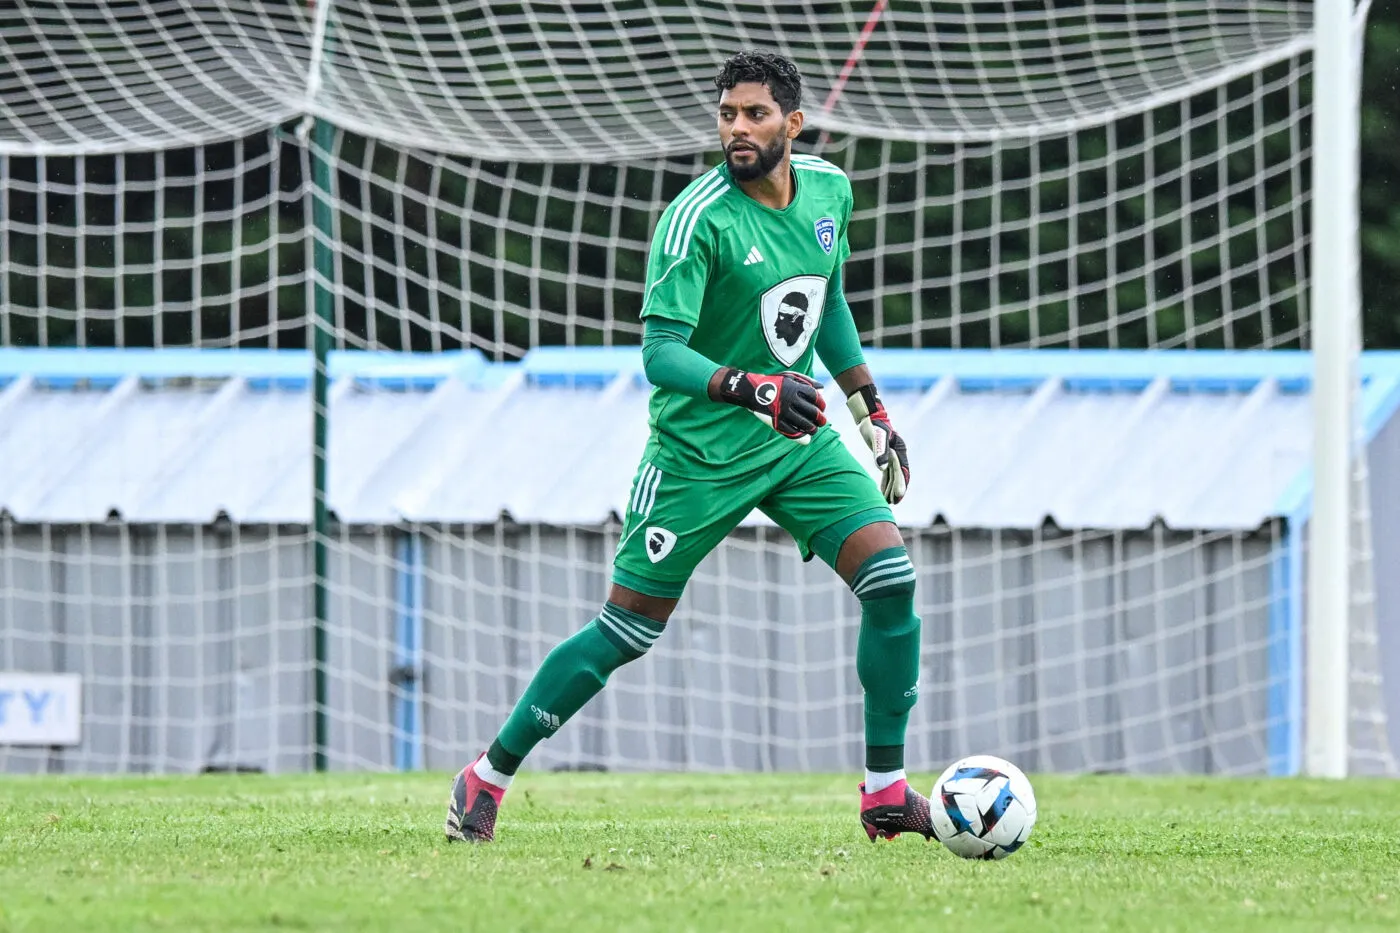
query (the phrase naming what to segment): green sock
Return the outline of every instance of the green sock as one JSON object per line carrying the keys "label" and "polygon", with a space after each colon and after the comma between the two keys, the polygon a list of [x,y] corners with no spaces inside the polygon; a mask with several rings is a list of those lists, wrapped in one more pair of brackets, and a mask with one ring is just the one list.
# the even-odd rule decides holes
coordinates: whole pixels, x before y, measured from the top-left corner
{"label": "green sock", "polygon": [[865,707],[866,768],[871,771],[886,772],[901,769],[908,718],[918,696],[920,619],[914,610],[915,572],[903,546],[879,551],[862,564],[852,581],[851,588],[861,601],[862,615],[857,647],[857,672],[864,691]]}
{"label": "green sock", "polygon": [[522,761],[538,743],[552,735],[602,689],[615,669],[645,653],[664,629],[664,624],[606,602],[599,615],[578,632],[555,647],[541,664],[486,754],[491,767],[505,774],[514,774]]}

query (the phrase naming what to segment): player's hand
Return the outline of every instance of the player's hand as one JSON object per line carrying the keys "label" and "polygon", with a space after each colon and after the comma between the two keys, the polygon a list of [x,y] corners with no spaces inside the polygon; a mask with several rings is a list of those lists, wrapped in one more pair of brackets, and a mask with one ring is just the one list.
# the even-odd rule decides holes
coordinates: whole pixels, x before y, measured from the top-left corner
{"label": "player's hand", "polygon": [[791,372],[768,375],[743,371],[730,367],[721,374],[719,390],[721,400],[751,410],[785,437],[804,440],[826,423],[825,404],[818,385],[808,377]]}
{"label": "player's hand", "polygon": [[874,385],[865,385],[847,398],[847,406],[856,422],[863,438],[874,454],[877,467],[881,473],[880,489],[888,503],[895,504],[902,500],[906,492],[910,477],[909,462],[905,443],[893,428],[888,415]]}

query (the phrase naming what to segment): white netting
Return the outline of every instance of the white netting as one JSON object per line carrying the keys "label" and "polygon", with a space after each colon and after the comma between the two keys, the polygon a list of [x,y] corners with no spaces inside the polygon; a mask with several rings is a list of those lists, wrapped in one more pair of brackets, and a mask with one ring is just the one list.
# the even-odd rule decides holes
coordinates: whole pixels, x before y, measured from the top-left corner
{"label": "white netting", "polygon": [[[593,4],[456,4],[431,2],[336,2],[328,19],[335,49],[327,60],[317,112],[352,130],[406,145],[500,160],[614,162],[712,149],[711,79],[717,63],[739,46],[771,47],[791,57],[803,72],[811,121],[819,129],[866,137],[929,142],[982,141],[1002,135],[1038,135],[1107,122],[1115,116],[1173,100],[1306,51],[1310,4],[1230,2],[1086,3],[1048,10],[1041,3],[912,2],[876,3],[690,3],[623,0]],[[854,71],[845,67],[858,44],[864,50]],[[860,35],[873,18],[874,27],[863,44]]]}
{"label": "white netting", "polygon": [[[1261,669],[1268,646],[1270,535],[1174,533],[1160,529],[1144,533],[995,533],[935,531],[912,536],[924,626],[921,698],[911,723],[909,765],[922,771],[974,749],[991,747],[1035,770],[1257,773],[1270,764],[1268,682]],[[295,770],[310,765],[312,647],[307,624],[310,568],[305,534],[259,528],[29,527],[5,523],[0,583],[8,625],[0,645],[7,667],[80,672],[89,698],[84,744],[76,749],[6,749],[0,761],[21,770],[189,770],[207,767]],[[615,534],[500,523],[471,529],[418,526],[391,532],[346,531],[333,547],[330,656],[330,764],[342,768],[391,768],[406,760],[450,769],[493,733],[541,659],[601,604]],[[536,765],[640,768],[841,770],[858,764],[861,750],[861,692],[853,668],[856,602],[824,567],[801,564],[786,537],[768,529],[738,533],[700,568],[666,636],[644,662],[620,669],[601,698],[537,753]],[[417,650],[401,648],[405,625],[417,628]],[[408,730],[402,717],[412,702],[419,726]]]}
{"label": "white netting", "polygon": [[[994,747],[1035,770],[1109,770],[1250,773],[1267,767],[1268,680],[1260,671],[1268,642],[1270,539],[1276,528],[1259,535],[1169,533],[925,532],[909,538],[920,576],[919,610],[924,622],[921,694],[911,725],[910,766],[925,771],[978,747]],[[785,534],[757,528],[734,536],[701,566],[666,634],[644,661],[618,670],[602,697],[538,751],[537,766],[843,770],[860,763],[862,693],[853,668],[857,602],[823,565],[802,565]],[[449,767],[496,727],[543,656],[603,600],[615,528],[604,534],[502,524],[467,533],[423,525],[406,530],[421,536],[424,757],[429,767]],[[384,766],[393,752],[381,742],[391,719],[379,708],[365,706],[349,761]],[[403,553],[394,539],[349,535],[342,541],[344,563],[377,566],[374,551]],[[371,664],[383,664],[383,645],[362,636],[345,644]],[[354,600],[398,606],[395,596],[367,583],[353,588]],[[371,666],[359,672],[362,698],[382,674]]]}
{"label": "white netting", "polygon": [[[803,69],[809,130],[797,144],[846,168],[857,193],[846,285],[864,340],[880,347],[1295,348],[1307,345],[1310,4],[1301,2],[1011,3],[954,2],[702,3],[660,0],[498,4],[439,0],[197,3],[26,3],[0,31],[9,68],[0,70],[0,253],[6,257],[0,345],[306,348],[317,283],[331,289],[333,342],[343,349],[478,350],[506,362],[540,346],[633,344],[649,234],[666,203],[714,157],[710,75],[737,46],[774,46]],[[1277,765],[1275,681],[1264,663],[1280,635],[1269,623],[1276,524],[1257,533],[1172,531],[1043,533],[916,529],[929,688],[915,720],[914,759],[929,767],[987,737],[1032,768],[1246,771]],[[344,527],[332,535],[331,763],[380,767],[420,760],[401,746],[420,725],[428,764],[446,767],[488,739],[545,649],[596,611],[608,561],[608,530],[496,522],[472,526],[411,525],[416,533]],[[831,576],[796,565],[779,535],[738,535],[704,568],[673,629],[684,634],[618,675],[613,691],[542,754],[542,761],[659,767],[847,767],[859,758],[849,599]],[[113,562],[86,524],[74,533],[23,515],[7,529],[4,598],[26,616],[56,601],[85,613],[185,605],[160,589],[188,569],[183,533],[232,568],[268,550],[262,536],[153,526],[154,548],[130,566]],[[239,632],[277,631],[296,642],[276,664],[215,646],[202,673],[169,656],[141,668],[83,662],[117,704],[164,689],[166,706],[133,705],[111,716],[123,728],[171,721],[172,689],[305,672],[309,602],[271,624],[242,595],[265,585],[202,575],[195,591]],[[309,728],[268,730],[263,713],[306,725],[310,696],[281,685],[268,697],[228,692],[242,763],[287,768],[308,762]],[[1357,757],[1384,763],[1383,727],[1365,528],[1359,530],[1355,626]],[[150,593],[68,589],[27,577],[31,562],[150,570]],[[185,767],[200,756],[158,745],[91,748],[68,762],[79,767]],[[317,172],[328,178],[333,268],[313,275]],[[25,664],[44,636],[10,627],[0,665]],[[110,644],[158,648],[161,636],[130,627]],[[290,558],[279,580],[306,585],[308,566]],[[237,459],[206,481],[235,484]],[[279,531],[299,554],[304,530]],[[289,510],[309,515],[310,488]],[[144,543],[145,527],[115,533]]]}
{"label": "white netting", "polygon": [[[862,4],[716,6],[656,3],[492,6],[428,3],[335,3],[312,14],[282,3],[202,6],[132,1],[114,4],[25,4],[25,28],[6,49],[16,64],[0,149],[26,159],[42,153],[156,149],[253,134],[308,108],[338,125],[329,153],[338,201],[338,339],[348,345],[437,347],[471,345],[508,358],[541,344],[635,342],[635,299],[652,223],[712,150],[707,81],[728,42],[778,45],[797,57],[807,76],[806,104],[814,131],[801,144],[840,163],[856,181],[857,207],[847,279],[863,336],[877,344],[922,346],[1297,347],[1305,330],[1307,4],[1095,4],[1049,12],[984,4],[892,3],[860,44],[871,11]],[[191,169],[156,182],[195,185],[204,172]],[[720,41],[719,22],[743,23],[741,36]],[[289,189],[305,195],[299,173],[283,171]],[[843,66],[858,47],[861,55],[842,84]]]}
{"label": "white netting", "polygon": [[110,0],[83,2],[21,0],[0,27],[0,101],[0,153],[92,155],[98,153],[161,149],[230,139],[253,134],[301,112],[309,59],[309,26],[298,4],[279,2],[205,4],[163,0]]}
{"label": "white netting", "polygon": [[0,155],[0,169],[6,180],[0,224],[0,249],[7,261],[2,282],[6,306],[0,318],[0,342],[7,346],[174,347],[187,346],[304,346],[307,255],[302,152],[267,129],[248,137],[195,147],[147,152],[69,156]]}
{"label": "white netting", "polygon": [[310,767],[312,666],[307,619],[310,583],[306,533],[257,527],[93,524],[18,524],[6,516],[0,526],[0,671],[66,672],[81,674],[84,697],[82,745],[71,748],[0,748],[0,771],[191,771],[205,768],[299,770]]}
{"label": "white netting", "polygon": [[1351,673],[1349,689],[1349,773],[1370,774],[1393,774],[1398,770],[1389,739],[1381,658],[1383,652],[1377,625],[1376,591],[1374,578],[1375,556],[1372,545],[1371,477],[1363,439],[1358,436],[1351,480],[1352,520],[1350,537],[1351,557],[1350,572],[1351,586],[1349,664]]}
{"label": "white netting", "polygon": [[[1298,347],[1306,330],[1306,166],[1300,146],[1309,111],[1301,96],[1302,68],[1279,67],[1186,100],[1066,136],[980,143],[938,144],[843,138],[823,150],[853,178],[857,198],[846,287],[864,339],[879,346],[1207,348]],[[330,156],[339,184],[342,303],[336,336],[347,345],[402,347],[473,346],[507,359],[542,343],[595,344],[634,343],[640,330],[635,314],[652,226],[670,199],[705,166],[700,158],[612,164],[492,163],[412,150],[341,133]]]}

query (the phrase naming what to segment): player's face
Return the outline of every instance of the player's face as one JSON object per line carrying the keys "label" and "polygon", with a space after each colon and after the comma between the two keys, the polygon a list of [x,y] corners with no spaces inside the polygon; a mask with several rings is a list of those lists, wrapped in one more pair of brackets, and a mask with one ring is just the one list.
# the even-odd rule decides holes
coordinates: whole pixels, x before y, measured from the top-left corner
{"label": "player's face", "polygon": [[782,161],[789,141],[797,136],[802,127],[802,114],[798,109],[784,116],[766,84],[742,83],[724,92],[718,105],[718,129],[727,164],[733,177],[743,182],[766,176]]}

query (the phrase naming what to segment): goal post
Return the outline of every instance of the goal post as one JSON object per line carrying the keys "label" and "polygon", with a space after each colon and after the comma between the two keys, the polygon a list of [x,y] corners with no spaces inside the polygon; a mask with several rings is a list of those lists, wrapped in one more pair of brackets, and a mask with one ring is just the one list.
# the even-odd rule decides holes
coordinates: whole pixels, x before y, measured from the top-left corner
{"label": "goal post", "polygon": [[[986,419],[985,462],[955,477],[925,465],[914,481],[958,491],[948,513],[909,516],[927,648],[910,762],[930,768],[990,735],[1006,757],[1032,769],[1330,773],[1391,769],[1378,670],[1366,463],[1357,421],[1356,114],[1357,81],[1359,12],[1340,2],[1205,0],[1065,5],[853,0],[807,5],[634,0],[594,4],[360,0],[24,3],[7,92],[23,102],[0,119],[3,346],[182,350],[198,373],[14,379],[0,386],[0,404],[92,494],[74,499],[17,453],[0,542],[0,607],[27,622],[0,634],[0,667],[79,666],[91,680],[97,743],[67,754],[65,767],[177,769],[240,760],[265,768],[449,766],[491,736],[544,651],[597,611],[617,530],[603,479],[573,491],[530,491],[531,470],[476,455],[493,417],[561,412],[543,461],[585,469],[608,460],[581,424],[604,418],[626,450],[645,426],[633,372],[607,354],[635,348],[647,247],[662,209],[714,160],[710,75],[737,46],[768,46],[793,57],[804,75],[808,129],[795,145],[844,169],[856,193],[846,285],[863,343],[879,351],[1315,351],[1311,419],[1297,420],[1297,381],[1258,371],[1246,383],[1149,374],[1128,386],[1057,370],[1037,380],[910,374],[887,392],[897,417],[931,435]],[[702,567],[668,638],[535,759],[544,766],[844,769],[858,757],[860,731],[847,593],[769,525],[744,526]],[[1095,483],[1110,487],[1176,424],[1243,426],[1261,410],[1312,426],[1313,508],[1183,508],[1140,516],[1122,496],[1094,503]],[[1047,458],[1067,526],[994,504],[1052,418],[1065,435],[1111,448],[1097,473]],[[1238,483],[1224,445],[1180,470]],[[44,753],[0,749],[0,767],[50,767]],[[493,489],[490,510],[460,490]]]}
{"label": "goal post", "polygon": [[1347,773],[1352,721],[1349,707],[1351,620],[1353,609],[1353,479],[1364,453],[1357,416],[1357,360],[1360,349],[1359,246],[1358,186],[1361,34],[1366,10],[1355,16],[1353,0],[1322,0],[1314,5],[1314,96],[1330,105],[1316,108],[1313,115],[1311,304],[1314,309],[1312,332],[1315,369],[1313,384],[1313,504],[1310,526],[1304,766],[1308,775],[1343,778]]}

